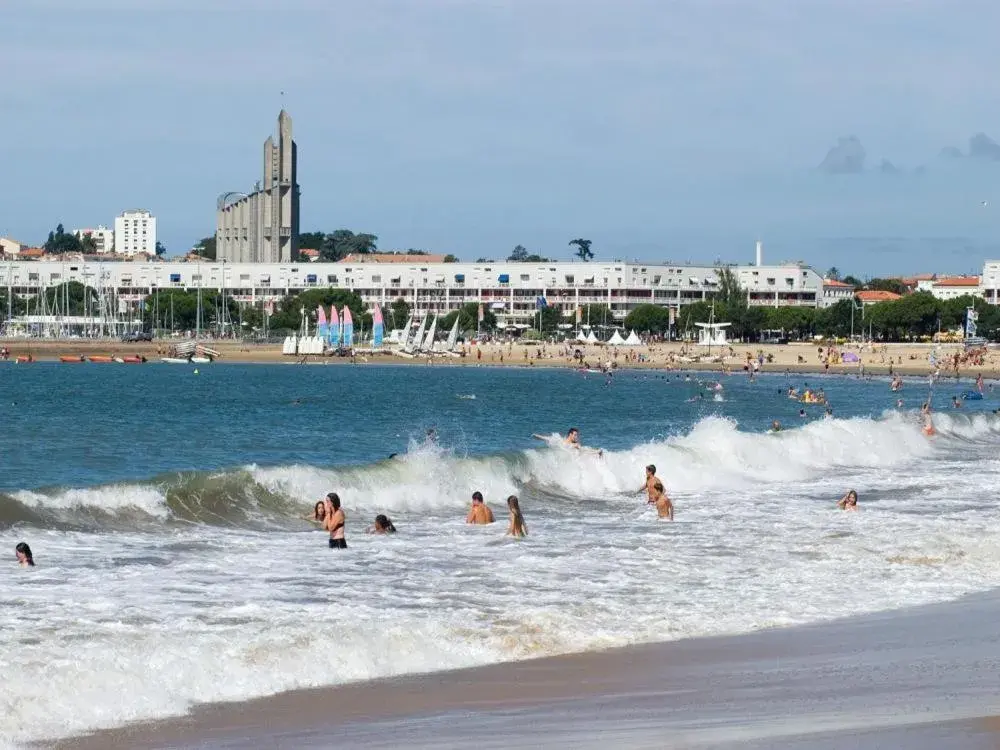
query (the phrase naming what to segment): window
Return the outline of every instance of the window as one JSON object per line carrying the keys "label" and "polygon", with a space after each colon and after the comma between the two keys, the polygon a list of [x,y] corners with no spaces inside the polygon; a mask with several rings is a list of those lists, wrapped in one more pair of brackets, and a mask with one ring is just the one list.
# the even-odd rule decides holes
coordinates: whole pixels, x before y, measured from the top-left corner
{"label": "window", "polygon": [[768,277],[767,280],[767,284],[772,286],[776,283],[774,282],[776,281],[774,277]]}
{"label": "window", "polygon": [[373,275],[371,280],[373,284],[377,284],[381,283],[382,279],[381,275]]}

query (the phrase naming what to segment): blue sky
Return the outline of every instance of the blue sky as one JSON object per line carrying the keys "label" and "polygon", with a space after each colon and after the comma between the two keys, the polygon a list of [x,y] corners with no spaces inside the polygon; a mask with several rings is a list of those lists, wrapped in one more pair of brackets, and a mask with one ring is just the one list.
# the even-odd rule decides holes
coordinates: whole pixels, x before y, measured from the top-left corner
{"label": "blue sky", "polygon": [[[60,220],[69,228],[107,223],[123,208],[149,207],[172,254],[214,230],[214,202],[220,192],[249,189],[261,170],[261,147],[283,103],[293,117],[299,150],[303,230],[347,228],[376,233],[383,249],[422,248],[468,258],[505,256],[516,243],[552,257],[569,257],[568,239],[589,237],[599,258],[685,261],[748,260],[760,235],[768,260],[797,259],[865,274],[926,270],[977,271],[984,257],[1000,257],[1000,161],[939,158],[946,145],[968,150],[968,137],[980,131],[1000,140],[1000,99],[995,93],[1000,3],[983,1],[823,0],[505,0],[273,0],[37,0],[0,7],[3,120],[1,233],[36,243]],[[865,172],[830,176],[815,169],[839,137],[857,135],[867,154]],[[903,170],[898,176],[878,173],[883,157]]]}

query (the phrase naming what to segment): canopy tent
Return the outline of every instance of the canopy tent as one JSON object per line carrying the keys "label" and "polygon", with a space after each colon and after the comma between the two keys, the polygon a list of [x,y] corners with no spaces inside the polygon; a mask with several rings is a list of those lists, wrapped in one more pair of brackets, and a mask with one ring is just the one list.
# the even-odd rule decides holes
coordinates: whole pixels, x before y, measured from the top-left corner
{"label": "canopy tent", "polygon": [[585,341],[590,344],[599,343],[599,340],[595,334],[593,330],[591,330],[586,337]]}
{"label": "canopy tent", "polygon": [[629,346],[641,346],[642,342],[636,334],[634,330],[632,330],[629,335],[627,339],[625,340],[624,345]]}
{"label": "canopy tent", "polygon": [[608,345],[613,346],[618,346],[625,345],[625,339],[622,338],[618,330],[616,328],[612,336],[607,342]]}

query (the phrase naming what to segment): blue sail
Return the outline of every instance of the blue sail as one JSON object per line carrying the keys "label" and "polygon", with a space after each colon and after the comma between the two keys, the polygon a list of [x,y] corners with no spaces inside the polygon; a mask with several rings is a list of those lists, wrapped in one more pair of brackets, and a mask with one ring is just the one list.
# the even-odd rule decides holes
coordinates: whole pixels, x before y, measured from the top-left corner
{"label": "blue sail", "polygon": [[373,347],[379,347],[383,344],[384,330],[384,322],[380,307],[376,304],[373,311],[373,339],[372,343]]}
{"label": "blue sail", "polygon": [[343,346],[346,348],[351,348],[353,344],[353,322],[351,312],[349,308],[345,306],[342,317],[343,333]]}

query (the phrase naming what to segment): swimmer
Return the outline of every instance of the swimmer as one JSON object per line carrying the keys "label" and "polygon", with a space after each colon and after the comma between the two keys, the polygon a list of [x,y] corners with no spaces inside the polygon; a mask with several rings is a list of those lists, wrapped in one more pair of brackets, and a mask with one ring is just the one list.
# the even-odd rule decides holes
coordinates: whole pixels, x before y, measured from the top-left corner
{"label": "swimmer", "polygon": [[326,515],[325,500],[320,500],[315,503],[313,513],[302,517],[306,520],[322,524]]}
{"label": "swimmer", "polygon": [[16,558],[20,567],[31,567],[35,566],[32,552],[28,544],[24,542],[19,542],[15,548]]}
{"label": "swimmer", "polygon": [[670,499],[666,494],[663,484],[658,479],[653,486],[653,494],[647,502],[647,504],[655,505],[659,518],[667,518],[671,521],[673,521],[674,512],[673,505]]}
{"label": "swimmer", "polygon": [[330,492],[324,501],[326,512],[323,528],[330,533],[329,548],[342,549],[347,549],[345,534],[346,515],[341,506],[341,500],[337,494]]}
{"label": "swimmer", "polygon": [[510,514],[510,520],[507,534],[512,537],[521,538],[525,537],[527,534],[526,524],[520,509],[518,499],[514,494],[507,498],[507,503]]}
{"label": "swimmer", "polygon": [[833,411],[832,407],[828,406],[827,406],[825,411],[824,418],[827,419],[833,418]]}
{"label": "swimmer", "polygon": [[896,408],[903,408],[904,404],[904,400],[902,399],[897,399],[896,404]]}
{"label": "swimmer", "polygon": [[375,517],[373,525],[366,529],[366,533],[383,535],[396,533],[396,528],[389,518],[385,514],[380,514]]}
{"label": "swimmer", "polygon": [[857,509],[858,496],[856,490],[850,489],[844,497],[839,500],[837,504],[841,510],[850,511],[856,511]]}
{"label": "swimmer", "polygon": [[494,523],[495,521],[494,515],[490,508],[485,504],[482,493],[477,491],[472,494],[472,505],[467,517],[466,522],[468,524],[482,525]]}
{"label": "swimmer", "polygon": [[652,464],[646,466],[645,471],[645,479],[643,487],[639,488],[639,493],[646,492],[648,501],[652,501],[654,497],[654,485],[660,481],[656,474],[656,466]]}
{"label": "swimmer", "polygon": [[954,396],[952,400],[952,407],[955,408],[961,408],[962,406],[961,402],[957,396]]}
{"label": "swimmer", "polygon": [[[578,428],[573,427],[568,430],[566,437],[562,440],[564,444],[571,447],[577,448],[581,447]],[[545,436],[538,434],[532,434],[533,438],[546,442],[550,442],[551,440],[550,436]]]}
{"label": "swimmer", "polygon": [[800,418],[804,418],[807,416],[805,410],[800,408],[798,415]]}
{"label": "swimmer", "polygon": [[781,431],[782,429],[781,423],[777,420],[773,420],[771,424],[770,432],[776,433]]}

